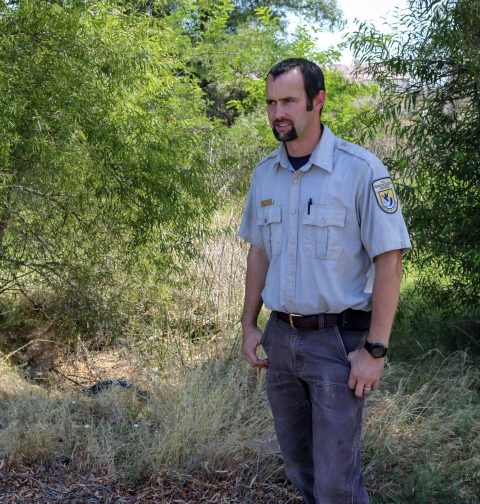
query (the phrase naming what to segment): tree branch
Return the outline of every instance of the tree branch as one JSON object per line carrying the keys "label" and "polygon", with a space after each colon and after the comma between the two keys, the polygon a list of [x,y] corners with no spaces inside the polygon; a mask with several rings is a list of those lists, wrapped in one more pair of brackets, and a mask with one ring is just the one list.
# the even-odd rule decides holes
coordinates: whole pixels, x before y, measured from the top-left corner
{"label": "tree branch", "polygon": [[36,309],[42,313],[46,319],[49,319],[48,315],[45,312],[40,305],[37,304],[23,289],[17,279],[16,275],[14,273],[13,275],[14,279],[17,286],[19,290],[24,296],[35,308]]}
{"label": "tree branch", "polygon": [[44,193],[38,190],[19,185],[5,185],[7,186],[2,186],[0,189],[15,189],[28,192],[39,196],[46,197],[50,197],[66,196],[66,194],[59,193],[57,194],[53,194],[55,193],[50,194]]}
{"label": "tree branch", "polygon": [[58,266],[62,264],[58,261],[53,261],[41,263],[35,263],[18,260],[18,259],[4,257],[0,259],[22,266],[23,266],[35,268],[41,268],[56,265]]}

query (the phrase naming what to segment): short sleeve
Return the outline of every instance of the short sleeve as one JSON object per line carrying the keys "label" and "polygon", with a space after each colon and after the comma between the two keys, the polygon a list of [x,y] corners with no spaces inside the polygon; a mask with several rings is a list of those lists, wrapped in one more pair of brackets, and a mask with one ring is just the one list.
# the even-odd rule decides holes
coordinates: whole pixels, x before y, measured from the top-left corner
{"label": "short sleeve", "polygon": [[411,244],[398,197],[392,180],[384,165],[377,159],[367,167],[365,172],[357,201],[357,210],[361,231],[361,238],[364,246],[372,261],[378,255],[393,250],[400,250],[404,253],[411,249]]}
{"label": "short sleeve", "polygon": [[253,174],[252,181],[247,198],[238,234],[241,238],[260,249],[265,250],[263,235],[260,226],[257,225],[256,196],[257,187],[256,180],[256,175],[257,171],[255,170]]}

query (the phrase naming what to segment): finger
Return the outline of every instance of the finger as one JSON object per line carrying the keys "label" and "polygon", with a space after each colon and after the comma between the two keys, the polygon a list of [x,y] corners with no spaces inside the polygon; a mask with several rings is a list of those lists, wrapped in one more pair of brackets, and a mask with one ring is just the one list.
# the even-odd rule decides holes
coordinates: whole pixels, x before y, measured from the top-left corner
{"label": "finger", "polygon": [[373,389],[373,387],[366,384],[363,387],[363,395],[368,396]]}
{"label": "finger", "polygon": [[358,380],[355,389],[355,395],[358,399],[359,398],[363,397],[364,393],[363,384],[361,384]]}
{"label": "finger", "polygon": [[261,368],[268,368],[268,359],[263,359],[261,360],[257,358],[255,361],[251,361],[248,359],[247,359],[250,364],[252,367]]}
{"label": "finger", "polygon": [[244,356],[248,362],[252,367],[257,367],[266,368],[268,365],[268,359],[258,359],[255,350],[244,348],[242,352]]}
{"label": "finger", "polygon": [[347,384],[348,386],[351,390],[355,390],[357,383],[357,379],[352,376],[352,373],[350,373],[349,379]]}
{"label": "finger", "polygon": [[257,367],[263,368],[266,369],[268,368],[268,359],[260,359],[262,360],[258,360]]}
{"label": "finger", "polygon": [[245,351],[244,354],[244,356],[248,362],[252,367],[256,367],[258,360],[257,356],[253,353]]}

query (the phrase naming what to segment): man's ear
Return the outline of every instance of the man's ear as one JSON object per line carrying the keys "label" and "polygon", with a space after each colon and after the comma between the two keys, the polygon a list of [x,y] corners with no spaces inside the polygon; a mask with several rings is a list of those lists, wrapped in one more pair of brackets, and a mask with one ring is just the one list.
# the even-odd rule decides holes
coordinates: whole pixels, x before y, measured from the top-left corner
{"label": "man's ear", "polygon": [[314,99],[313,102],[314,110],[320,112],[323,108],[324,104],[326,100],[326,95],[325,91],[321,90]]}

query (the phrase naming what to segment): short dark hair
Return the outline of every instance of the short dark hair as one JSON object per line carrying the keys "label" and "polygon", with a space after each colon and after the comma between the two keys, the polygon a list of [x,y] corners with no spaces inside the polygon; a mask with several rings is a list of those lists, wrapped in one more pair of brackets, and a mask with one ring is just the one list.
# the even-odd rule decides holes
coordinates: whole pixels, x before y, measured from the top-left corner
{"label": "short dark hair", "polygon": [[295,69],[298,68],[302,74],[303,78],[305,91],[307,96],[307,110],[310,111],[313,109],[313,99],[317,96],[320,91],[325,91],[325,85],[323,72],[318,65],[304,58],[289,58],[278,63],[273,67],[272,67],[267,76],[272,75],[274,80],[280,75]]}

